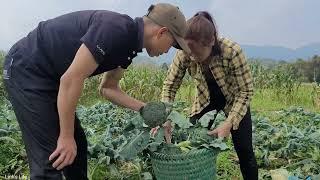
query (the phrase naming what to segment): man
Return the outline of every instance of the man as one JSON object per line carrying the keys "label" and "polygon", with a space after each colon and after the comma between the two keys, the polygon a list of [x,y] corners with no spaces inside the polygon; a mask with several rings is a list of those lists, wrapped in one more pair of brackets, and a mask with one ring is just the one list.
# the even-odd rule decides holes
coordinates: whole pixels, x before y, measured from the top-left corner
{"label": "man", "polygon": [[160,4],[150,6],[148,14],[142,18],[131,19],[129,16],[109,11],[91,11],[93,10],[75,12],[57,17],[48,21],[40,22],[38,27],[14,45],[9,52],[5,61],[3,74],[6,88],[20,126],[29,162],[31,179],[62,179],[62,173],[68,179],[87,179],[87,143],[85,135],[78,119],[75,114],[75,109],[83,87],[84,80],[88,77],[106,72],[99,92],[109,100],[119,105],[138,111],[145,103],[130,97],[120,90],[119,83],[123,72],[131,63],[134,57],[145,48],[150,56],[158,56],[168,51],[171,46],[179,44],[186,51],[190,51],[182,38],[186,30],[186,23],[184,15],[177,7],[169,4],[160,3]]}

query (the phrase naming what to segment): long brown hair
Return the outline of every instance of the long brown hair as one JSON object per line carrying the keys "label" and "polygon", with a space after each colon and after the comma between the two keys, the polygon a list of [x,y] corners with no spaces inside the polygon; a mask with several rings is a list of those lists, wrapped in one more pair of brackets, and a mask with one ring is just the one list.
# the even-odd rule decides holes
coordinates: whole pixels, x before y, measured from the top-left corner
{"label": "long brown hair", "polygon": [[214,55],[221,55],[221,48],[218,40],[218,36],[217,27],[214,20],[210,14],[211,13],[209,13],[205,11],[200,11],[187,21],[187,25],[188,27],[185,38],[200,42],[204,45],[208,45],[213,41],[214,41],[214,45],[213,45],[211,54]]}

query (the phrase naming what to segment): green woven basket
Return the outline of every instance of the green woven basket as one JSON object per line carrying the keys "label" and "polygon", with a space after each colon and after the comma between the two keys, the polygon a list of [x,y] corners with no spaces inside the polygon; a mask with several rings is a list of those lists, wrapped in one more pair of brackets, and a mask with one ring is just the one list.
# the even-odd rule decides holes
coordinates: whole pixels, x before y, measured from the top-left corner
{"label": "green woven basket", "polygon": [[197,149],[199,150],[194,150],[187,153],[177,154],[169,154],[157,153],[155,152],[151,154],[152,167],[157,180],[216,180],[216,159],[218,152],[213,150],[205,149]]}

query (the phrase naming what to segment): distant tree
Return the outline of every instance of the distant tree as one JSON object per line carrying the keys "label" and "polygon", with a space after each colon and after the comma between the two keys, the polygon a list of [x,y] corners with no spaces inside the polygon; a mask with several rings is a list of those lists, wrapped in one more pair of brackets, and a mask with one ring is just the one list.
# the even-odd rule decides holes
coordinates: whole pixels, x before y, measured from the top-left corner
{"label": "distant tree", "polygon": [[[289,72],[296,78],[299,79],[303,82],[316,82],[320,85],[320,56],[315,54],[312,58],[308,59],[304,59],[298,58],[295,62],[291,62],[283,61],[284,60],[279,61],[273,65],[270,65],[270,63],[273,60],[254,59],[249,59],[253,73],[255,73],[256,67],[260,67],[262,65],[265,69],[271,72],[273,70],[279,68],[277,67],[282,67],[283,71],[285,71],[290,69],[293,71]],[[260,66],[256,66],[257,62]]]}
{"label": "distant tree", "polygon": [[303,63],[305,61],[303,59],[299,58],[298,58],[296,62],[299,63]]}
{"label": "distant tree", "polygon": [[162,69],[166,71],[168,70],[168,66],[167,63],[163,63],[161,66],[161,70]]}
{"label": "distant tree", "polygon": [[280,60],[279,62],[279,66],[280,65],[288,64],[288,62],[284,60]]}
{"label": "distant tree", "polygon": [[315,55],[311,58],[314,59],[319,59],[320,57],[320,56],[316,55]]}

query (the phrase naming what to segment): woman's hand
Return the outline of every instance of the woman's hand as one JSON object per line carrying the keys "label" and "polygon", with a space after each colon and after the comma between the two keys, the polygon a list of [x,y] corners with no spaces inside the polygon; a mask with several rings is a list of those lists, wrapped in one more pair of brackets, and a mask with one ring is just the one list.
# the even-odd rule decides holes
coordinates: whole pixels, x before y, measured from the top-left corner
{"label": "woman's hand", "polygon": [[213,130],[208,132],[208,135],[221,137],[222,138],[229,137],[231,128],[232,128],[232,123],[228,122],[223,122],[223,124],[222,124],[217,128]]}
{"label": "woman's hand", "polygon": [[163,124],[164,130],[164,136],[165,134],[166,143],[171,144],[172,136],[172,128],[171,121],[167,121]]}

